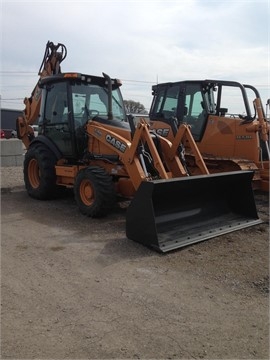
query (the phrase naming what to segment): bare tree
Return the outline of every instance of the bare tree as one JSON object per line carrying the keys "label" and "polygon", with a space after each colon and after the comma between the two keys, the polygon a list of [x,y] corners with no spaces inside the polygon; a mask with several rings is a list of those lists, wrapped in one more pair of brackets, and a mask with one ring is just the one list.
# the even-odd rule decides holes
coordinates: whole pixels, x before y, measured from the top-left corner
{"label": "bare tree", "polygon": [[136,102],[132,100],[124,100],[124,104],[126,109],[127,114],[147,114],[147,112],[144,106],[144,105],[139,102]]}

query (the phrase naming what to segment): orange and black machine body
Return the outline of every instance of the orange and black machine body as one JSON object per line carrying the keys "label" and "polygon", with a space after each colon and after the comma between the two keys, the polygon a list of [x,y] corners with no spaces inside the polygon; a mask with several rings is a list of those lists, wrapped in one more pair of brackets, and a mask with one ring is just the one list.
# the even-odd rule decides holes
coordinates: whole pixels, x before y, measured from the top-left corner
{"label": "orange and black machine body", "polygon": [[[123,99],[120,90],[121,82],[117,79],[111,79],[108,75],[94,76],[74,72],[62,73],[59,66],[65,52],[63,47],[54,45],[48,42],[44,64],[45,69],[49,63],[57,64],[57,70],[53,64],[47,74],[40,70],[40,79],[30,99],[26,99],[27,111],[17,121],[18,133],[27,150],[24,163],[24,179],[27,192],[33,198],[43,200],[54,198],[66,188],[72,188],[80,213],[90,217],[98,217],[108,215],[113,209],[119,198],[124,198],[130,201],[126,216],[126,233],[128,238],[160,251],[165,252],[233,231],[262,223],[258,217],[251,182],[253,171],[230,172],[210,175],[187,125],[183,125],[181,136],[188,139],[197,162],[201,171],[200,175],[190,176],[179,156],[178,144],[150,129],[149,124],[142,118],[135,127],[132,118],[126,116]],[[38,136],[34,136],[31,125],[38,124]]]}
{"label": "orange and black machine body", "polygon": [[[184,123],[189,125],[192,135],[210,173],[244,170],[254,170],[253,185],[254,189],[269,191],[269,121],[265,115],[260,95],[257,89],[250,85],[244,85],[238,82],[221,80],[191,80],[158,84],[153,87],[153,99],[149,115],[151,128],[172,141],[175,137],[180,126]],[[199,173],[193,156],[190,156],[190,144],[182,142],[182,146],[185,150],[186,165],[191,173]]]}

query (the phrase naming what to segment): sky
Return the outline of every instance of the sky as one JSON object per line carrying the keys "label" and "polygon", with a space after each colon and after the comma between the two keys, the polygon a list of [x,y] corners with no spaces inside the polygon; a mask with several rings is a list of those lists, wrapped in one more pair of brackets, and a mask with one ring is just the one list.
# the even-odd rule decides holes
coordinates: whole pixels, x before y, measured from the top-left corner
{"label": "sky", "polygon": [[29,97],[38,80],[38,71],[42,61],[47,41],[66,44],[68,57],[62,63],[62,72],[74,71],[98,76],[105,72],[113,78],[120,78],[123,84],[121,88],[124,99],[139,102],[149,111],[152,99],[152,84],[172,81],[209,79],[232,80],[255,86],[259,90],[264,104],[270,96],[270,0],[143,0],[118,0],[86,0],[66,1],[62,0],[26,1],[0,0],[1,52],[0,84],[1,108],[24,110],[23,98]]}

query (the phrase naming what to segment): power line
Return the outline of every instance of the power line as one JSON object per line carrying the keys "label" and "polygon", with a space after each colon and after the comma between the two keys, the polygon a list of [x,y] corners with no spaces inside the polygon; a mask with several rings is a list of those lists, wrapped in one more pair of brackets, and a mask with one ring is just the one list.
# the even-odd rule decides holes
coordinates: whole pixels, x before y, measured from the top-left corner
{"label": "power line", "polygon": [[23,98],[1,98],[2,101],[17,100],[23,100]]}
{"label": "power line", "polygon": [[[10,70],[6,70],[4,71],[0,71],[0,75],[38,75],[38,73],[33,71],[18,71]],[[121,79],[121,81],[126,82],[138,83],[147,84],[155,84],[157,83],[156,79],[155,81],[143,80],[125,79]],[[269,84],[253,84],[253,86],[260,88],[267,87],[265,88],[269,88]]]}
{"label": "power line", "polygon": [[153,81],[149,81],[139,80],[135,80],[121,79],[122,81],[129,82],[142,83],[149,84],[153,84],[157,82]]}
{"label": "power line", "polygon": [[[38,75],[37,72],[27,71],[15,71],[10,70],[6,71],[0,71],[0,74],[3,75],[17,74],[28,75]],[[141,80],[125,79],[121,79],[122,81],[129,82],[139,83],[152,84],[157,82],[155,81],[149,81]]]}

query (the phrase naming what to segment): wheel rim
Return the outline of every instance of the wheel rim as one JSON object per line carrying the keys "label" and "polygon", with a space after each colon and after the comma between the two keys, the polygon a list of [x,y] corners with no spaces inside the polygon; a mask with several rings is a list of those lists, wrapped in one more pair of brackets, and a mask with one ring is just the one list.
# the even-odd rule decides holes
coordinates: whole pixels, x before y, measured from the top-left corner
{"label": "wheel rim", "polygon": [[34,188],[38,188],[40,184],[40,172],[38,164],[38,161],[35,159],[31,159],[28,166],[28,178],[30,183],[33,189]]}
{"label": "wheel rim", "polygon": [[94,200],[94,190],[90,181],[86,179],[82,181],[80,187],[80,197],[83,203],[87,206],[89,206],[93,204]]}

